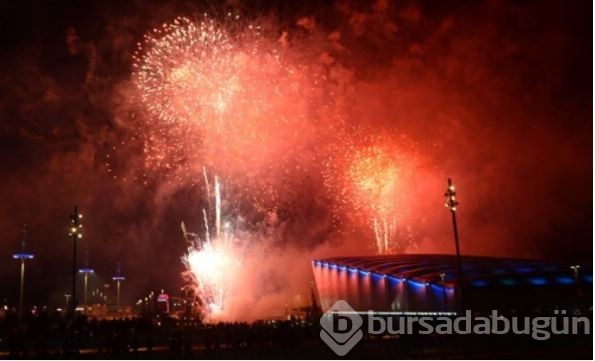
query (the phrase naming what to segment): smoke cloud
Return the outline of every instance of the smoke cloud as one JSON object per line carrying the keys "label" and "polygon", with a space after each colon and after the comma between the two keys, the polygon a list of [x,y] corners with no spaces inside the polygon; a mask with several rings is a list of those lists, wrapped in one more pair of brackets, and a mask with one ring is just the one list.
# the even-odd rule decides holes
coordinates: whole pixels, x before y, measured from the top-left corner
{"label": "smoke cloud", "polygon": [[[463,253],[500,256],[580,259],[592,254],[592,93],[592,49],[590,9],[583,2],[434,2],[428,1],[392,2],[379,0],[371,2],[341,1],[330,4],[307,3],[236,2],[201,7],[188,1],[165,5],[142,3],[79,5],[48,19],[50,3],[2,9],[3,19],[13,33],[3,45],[0,77],[2,178],[0,224],[5,231],[0,246],[3,259],[0,276],[6,286],[0,296],[15,302],[18,268],[7,259],[18,246],[20,225],[29,224],[29,247],[37,256],[28,269],[28,302],[60,304],[68,287],[72,245],[67,237],[68,215],[76,204],[85,216],[82,248],[89,247],[89,263],[97,272],[92,284],[97,287],[109,282],[119,261],[127,278],[122,297],[129,304],[153,288],[175,293],[183,286],[181,257],[187,249],[179,225],[183,220],[192,231],[202,228],[202,209],[208,205],[200,171],[206,162],[219,173],[225,185],[226,207],[248,235],[239,278],[246,287],[237,288],[229,299],[232,319],[254,319],[283,314],[285,305],[298,307],[309,304],[310,259],[331,256],[373,254],[374,235],[365,222],[355,224],[324,184],[325,163],[353,129],[364,129],[371,134],[386,133],[410,144],[414,177],[401,192],[410,196],[399,206],[406,215],[397,221],[397,234],[406,246],[404,252],[435,253],[453,252],[450,218],[443,205],[447,177],[457,185],[461,242]],[[209,150],[209,138],[196,136],[194,154],[173,154],[171,167],[151,167],[147,159],[148,127],[155,119],[144,109],[132,75],[132,55],[146,32],[181,15],[191,17],[207,12],[216,17],[231,11],[241,14],[246,23],[260,23],[264,37],[279,47],[302,76],[298,84],[306,89],[288,102],[273,105],[304,117],[281,131],[271,122],[263,132],[266,142],[232,151],[234,161],[219,165]],[[168,132],[161,141],[188,142],[180,133]]]}

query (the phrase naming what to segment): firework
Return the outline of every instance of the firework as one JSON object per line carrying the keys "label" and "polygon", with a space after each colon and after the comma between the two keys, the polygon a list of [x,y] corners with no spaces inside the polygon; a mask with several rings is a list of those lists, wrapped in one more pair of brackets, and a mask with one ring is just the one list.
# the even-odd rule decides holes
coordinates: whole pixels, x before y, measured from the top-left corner
{"label": "firework", "polygon": [[379,214],[386,216],[394,207],[393,203],[397,189],[397,183],[399,179],[399,170],[396,163],[396,159],[386,149],[381,146],[367,146],[363,148],[356,150],[348,167],[347,173],[356,191],[356,196],[361,199],[361,204],[369,204],[369,207]]}
{"label": "firework", "polygon": [[247,24],[238,16],[228,15],[223,20],[203,16],[193,19],[179,18],[148,33],[134,55],[133,81],[139,91],[140,103],[149,115],[141,125],[145,143],[146,167],[171,172],[179,183],[194,182],[198,164],[207,164],[220,175],[228,179],[249,178],[251,182],[258,183],[262,178],[262,173],[273,164],[280,170],[280,164],[298,155],[319,132],[313,125],[320,117],[321,109],[329,110],[324,105],[330,97],[324,97],[321,91],[325,83],[319,71],[299,60],[275,38],[265,35],[260,26]]}
{"label": "firework", "polygon": [[404,140],[398,141],[392,136],[384,134],[376,135],[366,134],[359,130],[352,136],[340,136],[341,146],[334,149],[326,163],[324,181],[327,188],[335,198],[339,218],[347,218],[349,222],[357,226],[364,224],[372,229],[375,241],[375,249],[377,254],[388,254],[403,248],[407,241],[396,239],[397,221],[404,219],[406,212],[405,204],[413,183],[413,170],[417,167],[415,156]]}
{"label": "firework", "polygon": [[208,111],[222,112],[227,102],[237,89],[235,68],[229,64],[235,62],[230,40],[225,32],[217,26],[213,20],[205,19],[197,23],[186,18],[180,17],[146,35],[144,43],[140,44],[135,57],[135,80],[141,91],[142,100],[149,111],[163,121],[170,122],[193,121],[201,112],[206,119]]}
{"label": "firework", "polygon": [[229,271],[237,266],[235,262],[233,247],[229,244],[216,239],[212,242],[206,242],[199,248],[192,247],[188,249],[188,253],[183,257],[183,263],[187,267],[191,277],[194,281],[192,287],[203,306],[203,314],[208,318],[217,316],[217,314],[225,310],[225,297],[228,292],[229,288],[233,286],[233,279]]}
{"label": "firework", "polygon": [[[188,233],[185,226],[182,222],[182,231],[188,243],[188,251],[182,258],[182,263],[186,266],[187,270],[184,275],[193,290],[195,295],[202,305],[203,315],[209,319],[216,318],[218,314],[225,311],[225,304],[226,296],[234,286],[234,270],[241,264],[238,255],[238,249],[235,244],[233,233],[228,222],[221,226],[221,196],[219,179],[215,176],[214,180],[215,196],[215,211],[215,234],[213,239],[210,234],[209,211],[203,208],[203,222],[205,230],[204,238],[195,233]],[[208,198],[210,197],[209,183],[205,167],[204,174]]]}
{"label": "firework", "polygon": [[347,179],[351,183],[352,195],[356,208],[361,209],[372,216],[372,221],[376,242],[377,254],[387,254],[390,250],[394,227],[393,212],[395,208],[394,202],[397,196],[400,172],[393,156],[385,149],[380,146],[371,146],[356,150],[348,164]]}

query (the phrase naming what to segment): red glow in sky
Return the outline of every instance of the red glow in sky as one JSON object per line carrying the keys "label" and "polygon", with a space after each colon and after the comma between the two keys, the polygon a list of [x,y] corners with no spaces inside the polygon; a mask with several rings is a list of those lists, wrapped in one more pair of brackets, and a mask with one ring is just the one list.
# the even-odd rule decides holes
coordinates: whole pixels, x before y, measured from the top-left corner
{"label": "red glow in sky", "polygon": [[[14,253],[22,223],[30,225],[30,246],[37,256],[30,266],[32,300],[63,302],[64,288],[68,287],[70,250],[64,238],[64,221],[75,204],[84,212],[90,263],[98,276],[111,274],[116,263],[121,261],[128,277],[123,300],[135,300],[149,285],[167,285],[180,280],[180,257],[186,250],[178,225],[183,219],[193,231],[201,229],[201,210],[206,203],[201,175],[203,165],[222,178],[229,216],[258,239],[260,253],[252,265],[265,267],[272,284],[293,286],[259,291],[272,296],[263,308],[273,309],[309,279],[309,257],[372,253],[378,237],[373,221],[385,214],[399,252],[452,252],[452,229],[443,196],[447,178],[453,178],[458,190],[461,245],[463,253],[518,257],[589,258],[592,250],[592,93],[591,4],[584,2],[537,1],[403,2],[376,1],[296,2],[226,2],[230,9],[213,11],[203,2],[181,0],[177,2],[90,2],[56,13],[52,3],[17,2],[0,12],[10,34],[2,41],[1,74],[1,192],[0,224],[6,231],[0,246],[3,254]],[[16,268],[6,261],[0,268],[0,277],[9,286],[17,279]],[[55,270],[56,276],[48,280],[46,269]],[[5,293],[9,299],[17,293],[16,288]],[[146,268],[146,260],[160,267]]]}

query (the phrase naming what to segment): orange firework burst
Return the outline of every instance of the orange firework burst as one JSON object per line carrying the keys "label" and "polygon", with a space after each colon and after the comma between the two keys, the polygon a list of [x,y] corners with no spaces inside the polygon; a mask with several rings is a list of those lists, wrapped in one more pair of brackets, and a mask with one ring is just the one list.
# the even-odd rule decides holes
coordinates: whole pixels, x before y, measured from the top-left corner
{"label": "orange firework burst", "polygon": [[361,199],[361,204],[366,204],[376,212],[385,217],[394,209],[393,203],[396,196],[398,177],[399,172],[394,158],[389,155],[385,149],[377,146],[370,146],[356,151],[353,155],[353,158],[348,170],[348,174],[352,181],[357,192],[357,197]]}
{"label": "orange firework burst", "polygon": [[[182,274],[189,283],[189,287],[194,290],[195,295],[201,302],[203,306],[203,312],[205,316],[216,316],[225,310],[225,299],[227,295],[233,288],[235,284],[233,280],[240,266],[240,259],[237,254],[238,248],[234,241],[234,236],[229,219],[223,224],[221,204],[221,185],[216,175],[214,179],[214,186],[211,193],[209,178],[205,167],[203,174],[207,189],[207,196],[209,203],[214,200],[214,208],[210,210],[203,209],[203,219],[205,231],[204,237],[193,233],[188,233],[182,221],[182,231],[188,243],[188,253],[182,257],[182,262],[188,269]],[[212,229],[209,222],[210,217],[214,222]],[[209,218],[209,213],[213,213]]]}
{"label": "orange firework burst", "polygon": [[326,164],[325,175],[325,184],[335,199],[338,219],[347,219],[351,224],[372,226],[375,238],[375,249],[378,254],[391,253],[403,248],[406,241],[395,239],[397,220],[402,220],[405,215],[404,208],[398,205],[406,201],[413,182],[413,171],[416,166],[415,154],[411,151],[411,147],[403,138],[399,141],[392,136],[383,134],[379,135],[362,134],[362,130],[357,130],[353,136],[341,136],[341,146],[335,149]]}
{"label": "orange firework burst", "polygon": [[145,144],[148,165],[167,170],[176,169],[188,174],[196,174],[198,165],[205,164],[230,179],[238,175],[253,175],[254,179],[262,176],[258,172],[273,163],[278,164],[300,150],[300,144],[315,132],[311,122],[317,120],[312,114],[312,103],[320,98],[313,88],[314,83],[320,88],[320,76],[294,58],[280,42],[262,35],[259,26],[242,24],[240,17],[229,15],[220,22],[205,16],[197,21],[182,17],[147,34],[134,56],[134,70],[133,79],[140,93],[139,99],[151,118],[143,125],[143,133],[150,133]]}
{"label": "orange firework burst", "polygon": [[233,65],[234,55],[231,42],[226,32],[219,28],[213,20],[209,19],[196,23],[184,17],[180,17],[145,36],[145,40],[134,55],[135,81],[141,91],[142,101],[153,115],[166,122],[196,121],[199,114],[206,118],[208,111],[221,111],[229,99],[237,89],[235,69]]}

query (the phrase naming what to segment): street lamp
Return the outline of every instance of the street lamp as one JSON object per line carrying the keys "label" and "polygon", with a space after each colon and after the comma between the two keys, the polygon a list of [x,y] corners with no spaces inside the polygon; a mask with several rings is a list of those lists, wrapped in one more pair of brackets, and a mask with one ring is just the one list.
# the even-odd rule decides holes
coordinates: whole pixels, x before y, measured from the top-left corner
{"label": "street lamp", "polygon": [[21,251],[16,253],[11,257],[16,260],[20,260],[20,285],[19,298],[18,317],[18,321],[19,327],[22,323],[23,312],[24,302],[24,287],[25,265],[26,260],[34,259],[34,255],[32,253],[26,252],[26,240],[28,232],[27,226],[23,225],[21,232],[22,235],[21,240]]}
{"label": "street lamp", "polygon": [[88,307],[88,278],[89,274],[93,274],[94,273],[94,269],[86,267],[84,268],[79,269],[79,273],[83,275],[84,279],[84,310],[86,311]]}
{"label": "street lamp", "polygon": [[573,272],[573,274],[576,280],[578,281],[580,266],[581,265],[573,265],[570,267]]}
{"label": "street lamp", "polygon": [[121,282],[125,280],[126,279],[121,273],[121,264],[119,261],[117,264],[116,276],[112,277],[112,280],[117,282],[117,292],[116,303],[119,310],[120,304],[120,296]]}
{"label": "street lamp", "polygon": [[463,299],[462,290],[463,286],[462,263],[459,240],[458,230],[456,218],[456,214],[457,206],[459,203],[456,199],[456,194],[455,187],[450,178],[448,178],[448,185],[447,189],[445,193],[446,201],[445,206],[450,210],[452,217],[453,228],[455,241],[457,262],[458,284],[456,288],[458,294],[457,299],[457,305],[458,311],[462,311],[463,303]]}
{"label": "street lamp", "polygon": [[[65,310],[66,310],[67,310],[69,305],[70,305],[70,301],[71,295],[72,294],[66,293],[64,295],[66,302],[66,306]],[[64,311],[66,312],[68,311],[66,311]]]}
{"label": "street lamp", "polygon": [[88,264],[88,254],[89,252],[88,247],[85,250],[85,267],[79,269],[78,272],[83,275],[84,279],[84,312],[86,312],[88,307],[88,278],[89,274],[93,274],[94,273],[94,269],[90,268]]}
{"label": "street lamp", "polygon": [[76,317],[76,276],[77,272],[76,261],[76,250],[77,240],[82,238],[82,224],[80,223],[82,218],[82,214],[78,213],[78,209],[75,205],[73,214],[70,215],[70,228],[69,235],[72,239],[73,243],[73,250],[72,273],[72,280],[71,307],[73,320],[73,324]]}
{"label": "street lamp", "polygon": [[570,268],[573,272],[573,274],[577,288],[578,299],[582,298],[583,292],[579,283],[579,273],[581,266],[577,264],[578,265],[574,265],[570,266]]}

